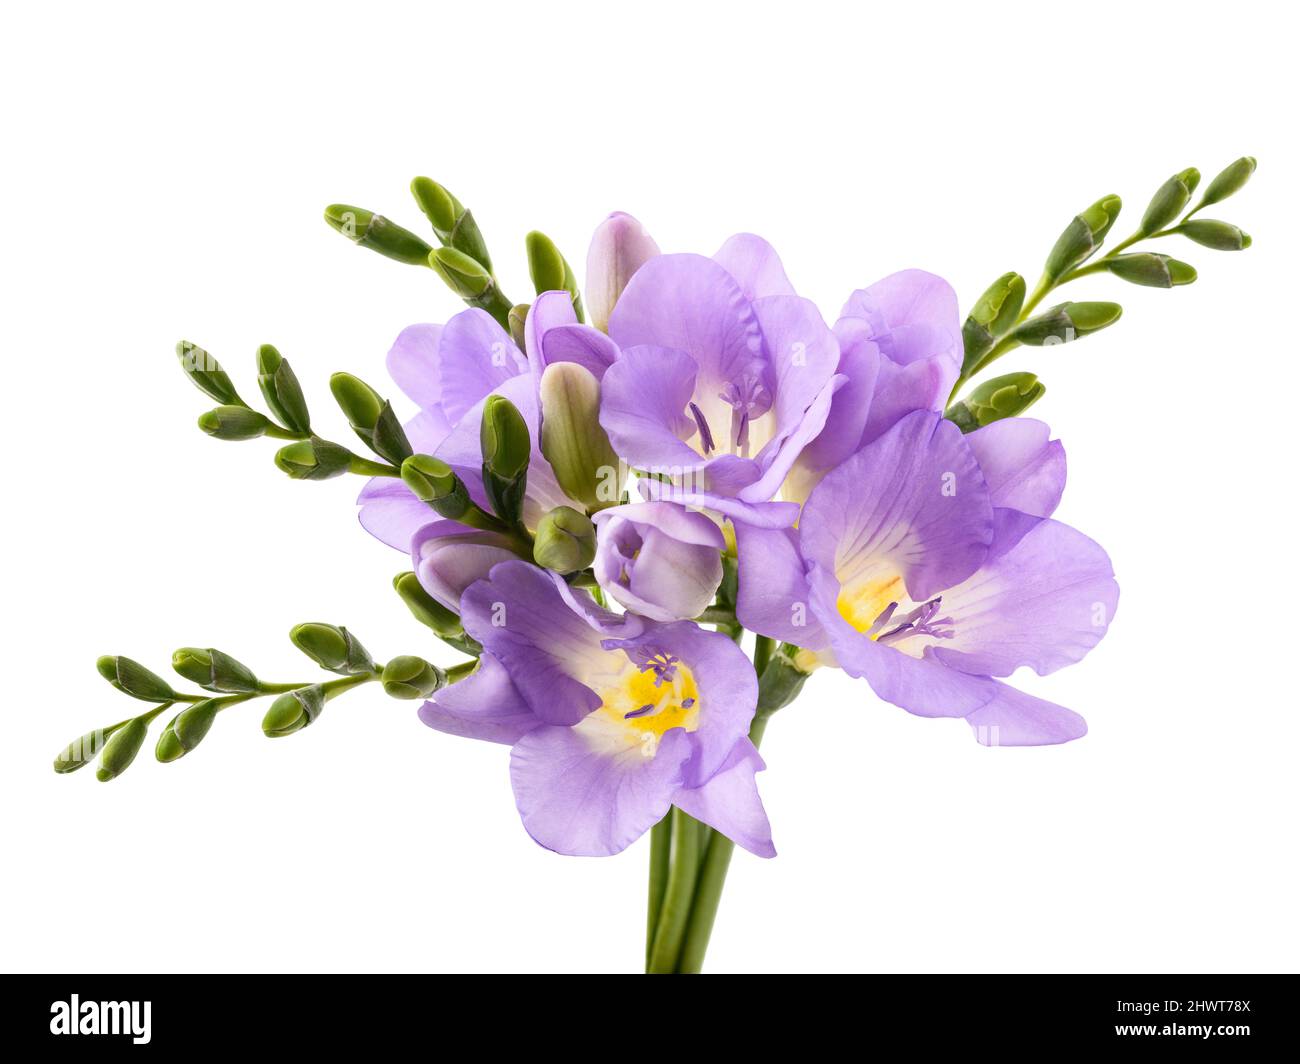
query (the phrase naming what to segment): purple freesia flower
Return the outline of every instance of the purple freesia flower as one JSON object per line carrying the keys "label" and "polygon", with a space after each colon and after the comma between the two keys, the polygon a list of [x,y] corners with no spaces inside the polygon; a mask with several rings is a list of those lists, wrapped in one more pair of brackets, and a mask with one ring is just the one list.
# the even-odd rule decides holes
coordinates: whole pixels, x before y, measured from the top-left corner
{"label": "purple freesia flower", "polygon": [[854,676],[865,677],[879,696],[918,715],[964,717],[985,745],[1038,745],[1068,741],[1087,732],[1083,719],[1068,709],[1016,691],[998,680],[1025,664],[1044,675],[1081,659],[1104,635],[1119,596],[1109,560],[1097,543],[1049,517],[1063,490],[1065,471],[1060,445],[1049,440],[1046,425],[1027,419],[1001,420],[966,437],[937,413],[916,410],[825,476],[803,507],[797,532],[736,525],[740,560],[737,619],[756,631],[810,648]]}
{"label": "purple freesia flower", "polygon": [[599,512],[593,519],[599,533],[593,569],[599,585],[628,610],[661,622],[697,617],[712,601],[724,574],[720,554],[727,546],[721,529],[710,517],[672,502],[646,502],[617,506]]}
{"label": "purple freesia flower", "polygon": [[760,856],[774,856],[769,827],[753,777],[764,764],[747,736],[757,700],[757,680],[745,654],[726,636],[683,621],[666,624],[607,612],[556,576],[519,561],[507,561],[465,590],[460,602],[465,628],[485,649],[477,672],[440,692],[420,710],[421,720],[440,731],[512,745],[511,778],[524,827],[539,844],[563,854],[597,856],[620,852],[661,819],[674,804]]}
{"label": "purple freesia flower", "polygon": [[686,479],[688,492],[674,496],[684,502],[701,502],[724,514],[739,509],[730,503],[761,504],[774,497],[801,450],[822,430],[834,390],[842,381],[835,373],[840,355],[838,342],[812,303],[796,296],[773,249],[758,237],[743,233],[728,240],[713,259],[693,254],[660,255],[645,262],[632,277],[609,318],[609,334],[620,350],[603,381],[600,420],[617,452],[634,466]]}

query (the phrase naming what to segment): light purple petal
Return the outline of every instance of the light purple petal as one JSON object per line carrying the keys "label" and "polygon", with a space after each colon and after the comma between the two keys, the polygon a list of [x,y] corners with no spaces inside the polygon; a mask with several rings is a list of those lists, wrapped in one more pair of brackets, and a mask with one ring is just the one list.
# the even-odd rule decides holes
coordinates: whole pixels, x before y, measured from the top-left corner
{"label": "light purple petal", "polygon": [[1025,664],[1044,675],[1080,660],[1103,637],[1116,608],[1119,592],[1108,556],[1098,544],[1072,528],[1052,520],[1041,520],[1009,550],[942,595],[942,613],[953,618],[954,637],[937,642],[928,652],[942,662],[972,674],[1006,676]]}
{"label": "light purple petal", "polygon": [[748,738],[740,741],[717,774],[699,788],[677,790],[672,803],[694,818],[707,824],[739,845],[760,857],[769,858],[777,855],[771,837],[771,828],[757,788],[755,773],[767,767]]}
{"label": "light purple petal", "polygon": [[459,612],[462,594],[469,585],[487,576],[496,564],[517,558],[507,537],[496,533],[469,529],[457,522],[440,520],[428,523],[413,535],[410,545],[413,568],[422,587],[435,599],[448,608]]}
{"label": "light purple petal", "polygon": [[1086,735],[1087,727],[1084,717],[1066,708],[1029,695],[1003,684],[995,683],[996,695],[987,705],[966,717],[978,742],[986,746],[1033,746],[1061,744]]}
{"label": "light purple petal", "polygon": [[500,325],[483,310],[472,308],[456,315],[444,326],[439,347],[440,395],[442,408],[449,422],[455,424],[474,406],[507,381],[528,371],[527,360]]}
{"label": "light purple petal", "polygon": [[862,434],[862,443],[869,443],[877,439],[906,416],[916,411],[941,411],[945,406],[958,372],[957,364],[946,359],[925,360],[901,366],[882,356],[866,425]]}
{"label": "light purple petal", "polygon": [[797,535],[793,529],[764,529],[737,521],[734,525],[737,547],[738,567],[737,618],[744,627],[763,635],[812,649],[820,649],[827,644],[827,636],[811,607],[811,590],[797,546]]}
{"label": "light purple petal", "polygon": [[985,481],[959,429],[936,414],[917,411],[827,475],[812,493],[800,520],[800,550],[804,560],[834,574],[841,584],[849,584],[884,566],[902,576],[908,594],[919,602],[963,580],[981,565],[993,536],[993,514]]}
{"label": "light purple petal", "polygon": [[408,327],[399,334],[387,356],[387,368],[390,375],[405,394],[424,410],[441,412],[441,384],[439,362],[439,345],[443,327],[437,324],[416,324]]}
{"label": "light purple petal", "polygon": [[657,245],[637,219],[622,212],[614,212],[595,230],[588,252],[585,290],[587,305],[592,323],[598,330],[606,330],[610,316],[620,296],[637,270],[647,261],[660,253]]}
{"label": "light purple petal", "polygon": [[512,748],[510,770],[517,807],[527,831],[539,844],[558,853],[577,856],[608,856],[622,851],[665,816],[681,780],[683,763],[691,750],[685,731],[676,728],[665,733],[653,758],[644,757],[639,746],[609,748],[578,729],[565,727],[541,727],[523,736]]}
{"label": "light purple petal", "polygon": [[748,299],[753,300],[769,296],[793,296],[795,292],[773,247],[764,239],[753,234],[743,233],[730,237],[713,257],[736,281]]}
{"label": "light purple petal", "polygon": [[560,362],[574,362],[589,370],[598,380],[602,379],[606,371],[619,357],[619,347],[607,336],[593,327],[577,324],[555,326],[546,332],[541,342],[543,367]]}
{"label": "light purple petal", "polygon": [[[383,542],[405,553],[409,551],[412,535],[436,519],[436,513],[426,504],[419,501],[398,477],[377,477],[369,480],[357,498],[360,522],[365,529]],[[425,410],[405,424],[404,428],[414,450],[419,453],[433,453],[450,431],[440,410]],[[456,524],[464,532],[470,529]]]}
{"label": "light purple petal", "polygon": [[696,386],[696,364],[687,353],[659,347],[637,346],[623,349],[619,358],[605,373],[601,388],[600,422],[616,452],[627,461],[640,468],[669,468],[696,469],[706,461],[682,440],[697,431],[694,423],[683,414]]}
{"label": "light purple petal", "polygon": [[[962,351],[958,299],[952,287],[939,276],[917,269],[908,269],[888,276],[864,289],[855,291],[843,307],[841,317],[864,319],[869,323],[871,338],[882,338],[885,356],[904,366],[919,359],[944,355],[960,361]],[[930,327],[926,332],[909,331],[916,326]],[[899,339],[893,340],[890,335],[901,330]]]}
{"label": "light purple petal", "polygon": [[469,676],[437,692],[419,711],[421,721],[434,729],[457,736],[511,745],[542,723],[533,713],[516,689],[504,667],[489,655],[480,656],[478,668]]}
{"label": "light purple petal", "polygon": [[799,505],[795,503],[779,502],[747,503],[723,493],[680,486],[649,478],[641,478],[636,483],[637,491],[648,500],[665,500],[706,511],[760,528],[786,528],[793,524],[799,514]]}
{"label": "light purple petal", "polygon": [[780,491],[793,470],[796,462],[806,445],[822,431],[833,402],[834,395],[847,379],[838,374],[830,378],[790,433],[780,443],[775,452],[766,452],[759,457],[764,466],[762,475],[755,481],[737,490],[738,498],[748,502],[765,502]]}
{"label": "light purple petal", "polygon": [[788,497],[804,501],[824,474],[848,458],[862,446],[879,370],[881,357],[878,347],[868,339],[847,345],[838,362],[837,374],[846,379],[835,392],[822,430],[801,452],[789,477]]}
{"label": "light purple petal", "polygon": [[967,434],[966,439],[979,464],[988,484],[993,506],[1013,509],[1039,517],[1049,517],[1058,505],[1066,483],[1066,456],[1060,440],[1050,440],[1050,428],[1043,422],[1026,418],[1006,418]]}

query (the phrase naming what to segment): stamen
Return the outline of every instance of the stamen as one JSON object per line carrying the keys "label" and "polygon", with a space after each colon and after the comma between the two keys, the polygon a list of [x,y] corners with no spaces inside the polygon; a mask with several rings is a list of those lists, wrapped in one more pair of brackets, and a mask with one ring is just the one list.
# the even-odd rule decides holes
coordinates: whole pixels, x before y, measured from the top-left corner
{"label": "stamen", "polygon": [[684,709],[689,709],[694,705],[696,700],[689,697],[681,701],[681,707]]}
{"label": "stamen", "polygon": [[689,408],[693,416],[700,434],[703,451],[706,456],[715,448],[715,442],[708,424],[699,406],[693,402],[689,402]]}
{"label": "stamen", "polygon": [[[877,642],[884,643],[910,637],[916,635],[924,635],[940,639],[950,639],[954,637],[953,620],[950,616],[934,619],[943,598],[939,596],[910,611],[895,628],[876,637]],[[894,603],[876,622],[882,626],[889,621],[885,614],[892,615]],[[875,624],[868,634],[876,630]]]}
{"label": "stamen", "polygon": [[652,712],[656,707],[652,704],[646,704],[636,709],[625,714],[623,719],[631,719],[644,716]]}

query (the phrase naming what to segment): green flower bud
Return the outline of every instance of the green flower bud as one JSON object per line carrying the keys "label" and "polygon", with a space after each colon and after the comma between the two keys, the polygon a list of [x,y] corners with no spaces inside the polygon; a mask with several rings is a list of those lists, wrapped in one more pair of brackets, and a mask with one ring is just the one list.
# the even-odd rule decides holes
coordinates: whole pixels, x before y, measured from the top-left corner
{"label": "green flower bud", "polygon": [[1050,280],[1054,281],[1089,258],[1101,244],[1118,216],[1122,205],[1120,197],[1112,195],[1102,198],[1075,217],[1058,239],[1048,257],[1045,267],[1045,274]]}
{"label": "green flower bud", "polygon": [[353,430],[366,446],[391,463],[399,465],[412,451],[404,430],[388,402],[366,383],[350,373],[339,372],[332,375],[330,382],[331,391]]}
{"label": "green flower bud", "polygon": [[795,656],[799,648],[783,643],[772,655],[759,680],[758,715],[766,716],[788,705],[798,697],[810,673],[798,668]]}
{"label": "green flower bud", "polygon": [[465,254],[480,263],[490,272],[492,265],[484,239],[470,212],[444,187],[426,177],[416,177],[411,184],[412,195],[430,223],[441,243]]}
{"label": "green flower bud", "polygon": [[508,330],[512,340],[517,348],[521,351],[526,350],[526,341],[525,328],[527,316],[530,309],[530,304],[518,304],[511,308],[508,315]]}
{"label": "green flower bud", "polygon": [[156,759],[163,762],[174,761],[197,747],[211,727],[220,708],[216,699],[206,699],[186,707],[169,722],[160,737],[155,749]]}
{"label": "green flower bud", "polygon": [[127,722],[109,738],[104,746],[96,775],[99,782],[107,782],[122,774],[130,765],[139,751],[147,735],[148,725],[144,718],[138,717]]}
{"label": "green flower bud", "polygon": [[290,632],[290,639],[301,651],[325,669],[344,675],[353,675],[375,671],[375,665],[369,653],[345,627],[313,622],[296,625]]}
{"label": "green flower bud", "polygon": [[591,512],[618,502],[618,458],[599,420],[600,385],[594,375],[583,366],[570,362],[560,362],[547,367],[541,376],[540,395],[542,414],[540,448],[554,471],[557,481],[567,496],[581,502]]}
{"label": "green flower bud", "polygon": [[368,248],[396,261],[414,265],[427,265],[429,254],[433,249],[421,238],[382,216],[361,208],[335,203],[325,209],[324,216],[328,224],[360,246]]}
{"label": "green flower bud", "polygon": [[259,681],[250,669],[232,657],[214,648],[201,648],[187,647],[176,650],[172,657],[172,667],[179,675],[208,690],[225,693],[254,693],[262,689]]}
{"label": "green flower bud", "polygon": [[262,728],[267,737],[281,737],[289,735],[313,723],[322,712],[325,702],[324,693],[320,685],[312,685],[282,694],[272,702],[262,722]]}
{"label": "green flower bud", "polygon": [[1175,221],[1188,204],[1190,197],[1200,180],[1200,172],[1195,168],[1188,168],[1167,180],[1154,195],[1143,217],[1139,230],[1139,235],[1148,236],[1161,230]]}
{"label": "green flower bud", "polygon": [[1065,302],[1057,305],[1020,325],[1012,334],[1013,338],[1020,343],[1032,346],[1044,346],[1069,342],[1109,326],[1120,318],[1123,309],[1117,304],[1108,302]]}
{"label": "green flower bud", "polygon": [[214,438],[230,441],[241,441],[262,437],[272,426],[271,422],[262,414],[243,406],[226,405],[218,407],[203,414],[198,418],[197,425],[203,431]]}
{"label": "green flower bud", "polygon": [[1216,250],[1241,250],[1251,246],[1252,239],[1238,227],[1229,223],[1208,219],[1192,219],[1179,226],[1176,231],[1199,245]]}
{"label": "green flower bud", "polygon": [[571,268],[552,240],[539,231],[533,231],[526,236],[526,249],[531,279],[538,295],[548,291],[562,290],[568,292],[578,321],[582,323],[585,319],[583,306],[577,280]]}
{"label": "green flower bud", "polygon": [[140,700],[159,703],[173,701],[177,695],[166,680],[129,658],[122,656],[105,655],[97,659],[96,667],[100,674],[118,690]]}
{"label": "green flower bud", "polygon": [[991,379],[977,386],[971,393],[948,410],[946,415],[964,434],[1007,417],[1017,416],[1034,404],[1045,392],[1045,388],[1033,373],[1022,372],[1008,374]]}
{"label": "green flower bud", "polygon": [[347,449],[313,435],[310,439],[289,444],[277,451],[275,461],[277,467],[294,479],[311,480],[322,480],[341,475],[348,470],[353,457]]}
{"label": "green flower bud", "polygon": [[533,557],[538,565],[564,575],[587,568],[594,560],[596,548],[596,531],[593,524],[587,517],[571,507],[560,506],[551,510],[541,518],[536,532]]}
{"label": "green flower bud", "polygon": [[1256,169],[1256,161],[1254,157],[1242,157],[1232,163],[1217,175],[1210,183],[1203,194],[1198,209],[1221,201],[1236,193],[1246,184]]}
{"label": "green flower bud", "polygon": [[442,516],[452,521],[464,518],[473,505],[466,486],[446,463],[430,455],[418,454],[409,457],[403,461],[401,468],[402,479],[419,500],[430,505]]}
{"label": "green flower bud", "polygon": [[388,663],[383,670],[382,682],[385,692],[395,698],[410,700],[425,699],[446,684],[446,676],[442,670],[417,656],[399,656]]}
{"label": "green flower bud", "polygon": [[492,395],[484,405],[480,433],[484,486],[497,516],[510,524],[520,519],[531,452],[531,439],[527,425],[517,408],[504,396]]}
{"label": "green flower bud", "polygon": [[272,345],[264,344],[258,349],[257,362],[259,386],[266,402],[272,412],[286,428],[295,433],[308,433],[310,429],[309,411],[299,381],[288,363]]}
{"label": "green flower bud", "polygon": [[414,572],[409,571],[398,574],[393,581],[393,586],[415,619],[442,637],[457,637],[463,634],[463,628],[458,615],[436,600],[425,591]]}
{"label": "green flower bud", "polygon": [[475,259],[453,248],[444,247],[434,250],[429,259],[429,264],[458,296],[473,305],[489,296],[495,284],[491,273]]}
{"label": "green flower bud", "polygon": [[88,764],[102,751],[108,738],[125,726],[127,722],[122,722],[112,726],[91,731],[70,743],[55,759],[53,765],[55,773],[63,774],[78,770]]}
{"label": "green flower bud", "polygon": [[1119,256],[1109,261],[1107,265],[1111,273],[1129,282],[1149,287],[1166,288],[1188,284],[1196,280],[1197,274],[1192,266],[1163,254],[1153,253],[1133,253]]}
{"label": "green flower bud", "polygon": [[176,353],[182,367],[196,387],[219,403],[225,405],[244,405],[228,376],[217,361],[205,350],[187,341],[180,341],[176,346]]}
{"label": "green flower bud", "polygon": [[1014,326],[1024,301],[1026,286],[1023,277],[1013,271],[1005,274],[993,283],[981,296],[963,325],[964,356],[963,373],[973,369],[982,357],[991,349],[998,338]]}

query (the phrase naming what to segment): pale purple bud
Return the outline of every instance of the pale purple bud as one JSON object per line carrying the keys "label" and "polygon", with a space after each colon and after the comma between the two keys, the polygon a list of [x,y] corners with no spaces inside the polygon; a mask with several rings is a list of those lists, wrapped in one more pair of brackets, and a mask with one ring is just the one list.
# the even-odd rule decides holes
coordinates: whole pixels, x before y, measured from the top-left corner
{"label": "pale purple bud", "polygon": [[622,212],[614,212],[595,231],[587,256],[586,301],[592,324],[602,331],[606,331],[609,317],[615,304],[635,272],[647,261],[660,253],[658,246],[636,219]]}
{"label": "pale purple bud", "polygon": [[446,533],[450,522],[437,522],[416,533],[412,541],[412,563],[420,584],[433,598],[448,608],[459,612],[461,595],[470,584],[487,576],[494,565],[519,557],[506,536],[493,532]]}

